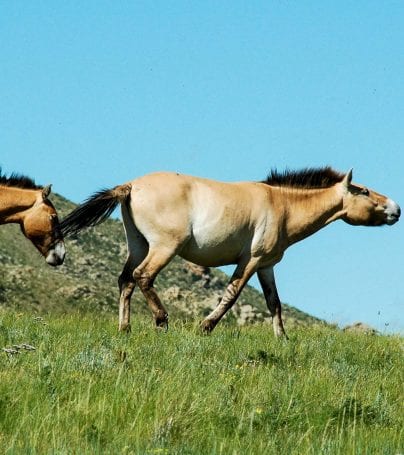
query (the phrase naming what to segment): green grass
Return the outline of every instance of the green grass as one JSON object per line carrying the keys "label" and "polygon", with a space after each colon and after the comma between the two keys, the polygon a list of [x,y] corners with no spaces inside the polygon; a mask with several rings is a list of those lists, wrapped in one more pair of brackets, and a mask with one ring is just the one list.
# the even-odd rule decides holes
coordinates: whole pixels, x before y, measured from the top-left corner
{"label": "green grass", "polygon": [[374,336],[346,333],[327,327],[295,328],[288,342],[275,340],[267,325],[239,327],[221,325],[209,336],[201,336],[196,325],[177,322],[172,324],[168,333],[154,331],[149,319],[135,318],[131,336],[123,335],[116,332],[117,318],[107,314],[87,315],[47,316],[43,321],[26,312],[17,315],[3,309],[0,313],[0,348],[25,343],[35,346],[36,350],[13,355],[0,351],[0,453],[11,454],[106,454],[360,454],[396,454],[403,450],[402,377],[402,339],[397,336]]}

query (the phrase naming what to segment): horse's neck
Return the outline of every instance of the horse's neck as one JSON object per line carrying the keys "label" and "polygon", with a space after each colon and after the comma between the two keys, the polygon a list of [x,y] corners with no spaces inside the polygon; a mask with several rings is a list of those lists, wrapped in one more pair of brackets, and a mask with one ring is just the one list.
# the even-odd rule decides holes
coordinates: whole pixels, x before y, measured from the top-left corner
{"label": "horse's neck", "polygon": [[343,204],[343,198],[342,191],[339,184],[329,188],[308,190],[304,189],[291,189],[281,188],[279,192],[279,196],[282,200],[284,223],[288,243],[291,244],[308,237],[333,221],[340,218],[342,214]]}
{"label": "horse's neck", "polygon": [[37,191],[10,187],[0,186],[0,224],[13,223],[20,223],[24,216],[24,212],[35,204],[38,196]]}

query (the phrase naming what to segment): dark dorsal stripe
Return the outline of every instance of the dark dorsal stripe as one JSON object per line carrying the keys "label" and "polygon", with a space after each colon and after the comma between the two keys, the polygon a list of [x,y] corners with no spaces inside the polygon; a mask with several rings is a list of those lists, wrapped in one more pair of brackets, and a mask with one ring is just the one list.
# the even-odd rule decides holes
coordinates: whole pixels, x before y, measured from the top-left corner
{"label": "dark dorsal stripe", "polygon": [[332,169],[331,167],[327,166],[328,167],[316,168],[308,168],[298,171],[285,170],[284,172],[279,172],[275,169],[271,170],[267,178],[267,179],[262,182],[272,186],[299,188],[305,189],[328,188],[342,181],[344,175]]}
{"label": "dark dorsal stripe", "polygon": [[38,189],[42,189],[42,186],[36,185],[35,181],[31,178],[17,173],[13,173],[8,177],[2,173],[2,169],[0,167],[0,185],[19,188],[24,189],[31,189],[35,190]]}

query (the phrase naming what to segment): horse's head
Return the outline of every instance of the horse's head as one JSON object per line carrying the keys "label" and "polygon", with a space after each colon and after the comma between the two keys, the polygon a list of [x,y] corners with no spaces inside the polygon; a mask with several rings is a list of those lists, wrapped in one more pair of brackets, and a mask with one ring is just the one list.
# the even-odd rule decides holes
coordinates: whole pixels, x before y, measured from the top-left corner
{"label": "horse's head", "polygon": [[343,206],[344,214],[341,218],[346,222],[353,225],[373,226],[392,225],[398,221],[401,213],[399,205],[389,198],[374,191],[362,185],[352,183],[352,169],[347,174],[342,182],[344,189]]}
{"label": "horse's head", "polygon": [[21,228],[24,234],[34,245],[45,258],[47,263],[53,266],[57,266],[63,263],[65,255],[65,250],[62,233],[59,228],[59,222],[57,213],[53,205],[48,198],[52,187],[49,185],[41,190],[40,194],[35,204],[27,211],[21,224]]}

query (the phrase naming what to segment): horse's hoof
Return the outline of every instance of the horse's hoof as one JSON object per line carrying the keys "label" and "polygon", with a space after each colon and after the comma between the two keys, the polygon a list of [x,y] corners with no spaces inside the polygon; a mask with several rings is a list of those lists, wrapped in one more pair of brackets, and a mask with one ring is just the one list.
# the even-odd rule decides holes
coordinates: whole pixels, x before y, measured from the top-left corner
{"label": "horse's hoof", "polygon": [[126,351],[122,351],[120,350],[117,352],[118,356],[118,360],[121,362],[125,362],[127,358],[127,353]]}
{"label": "horse's hoof", "polygon": [[164,331],[164,333],[167,333],[168,331],[168,321],[160,324],[156,324],[156,329],[159,331]]}
{"label": "horse's hoof", "polygon": [[130,334],[131,332],[131,326],[130,324],[127,324],[119,326],[119,331],[123,333]]}
{"label": "horse's hoof", "polygon": [[207,319],[205,319],[201,324],[201,329],[204,334],[208,334],[211,333],[214,328],[216,324],[215,325],[214,321]]}
{"label": "horse's hoof", "polygon": [[155,324],[156,324],[156,328],[159,329],[164,330],[165,333],[168,332],[168,315],[165,315],[164,317],[156,319]]}

